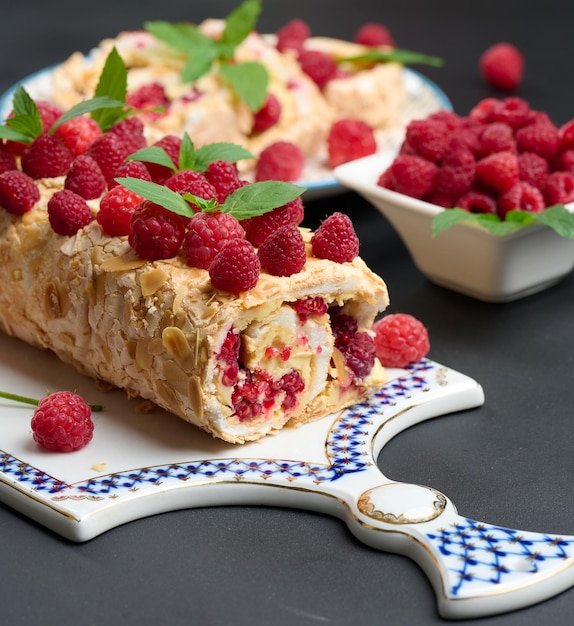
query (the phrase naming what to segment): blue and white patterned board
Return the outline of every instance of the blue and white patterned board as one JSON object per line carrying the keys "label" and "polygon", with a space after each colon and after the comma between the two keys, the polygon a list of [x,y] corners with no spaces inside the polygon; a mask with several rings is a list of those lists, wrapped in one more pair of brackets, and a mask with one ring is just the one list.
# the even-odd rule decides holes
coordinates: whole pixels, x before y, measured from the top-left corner
{"label": "blue and white patterned board", "polygon": [[407,555],[419,563],[434,585],[441,614],[447,617],[473,617],[512,610],[538,602],[574,585],[574,536],[558,536],[503,528],[461,517],[447,497],[432,488],[391,481],[380,472],[376,460],[383,446],[398,433],[423,420],[482,405],[484,398],[480,385],[472,379],[427,358],[405,370],[389,370],[389,382],[366,402],[297,429],[288,428],[259,442],[235,446],[217,440],[161,410],[142,412],[139,400],[127,398],[122,391],[99,393],[93,382],[77,374],[49,353],[40,352],[14,339],[0,335],[0,379],[11,392],[39,397],[49,391],[73,388],[90,402],[104,404],[104,412],[94,413],[95,435],[89,446],[75,453],[61,454],[44,451],[33,442],[29,424],[32,408],[0,399],[0,499],[54,531],[74,541],[84,541],[138,518],[176,509],[233,504],[281,505],[316,510],[342,518],[357,538],[374,547]]}
{"label": "blue and white patterned board", "polygon": [[[384,131],[377,136],[378,147],[380,151],[397,150],[404,137],[404,130],[407,123],[413,119],[423,118],[430,114],[439,110],[452,110],[452,105],[446,94],[433,82],[418,72],[409,68],[404,68],[403,73],[406,102],[402,108],[401,117],[397,126]],[[296,183],[307,188],[306,195],[307,200],[326,196],[344,191],[344,189],[329,169],[324,166],[325,155],[321,155],[317,158],[310,158],[304,172],[304,179]],[[34,98],[49,99],[52,88],[51,75],[54,68],[45,68],[23,79],[0,96],[0,121],[5,120],[12,110],[12,101],[16,87],[21,84]]]}

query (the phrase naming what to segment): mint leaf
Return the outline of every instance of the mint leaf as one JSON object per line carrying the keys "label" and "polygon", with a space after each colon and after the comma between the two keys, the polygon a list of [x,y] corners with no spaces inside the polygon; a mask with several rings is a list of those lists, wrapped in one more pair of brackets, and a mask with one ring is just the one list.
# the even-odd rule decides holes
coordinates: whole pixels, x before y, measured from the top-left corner
{"label": "mint leaf", "polygon": [[69,120],[91,112],[103,111],[111,109],[123,109],[124,105],[122,101],[105,96],[99,96],[79,103],[71,108],[65,113],[54,123],[50,129],[50,133],[57,129],[60,125]]}
{"label": "mint leaf", "polygon": [[395,48],[387,51],[375,50],[356,56],[341,58],[337,60],[338,63],[351,62],[356,62],[360,63],[365,62],[369,63],[390,62],[395,62],[403,64],[423,64],[435,67],[441,67],[445,64],[441,58],[412,51]]}
{"label": "mint leaf", "polygon": [[261,215],[290,202],[302,194],[307,188],[280,181],[263,181],[250,184],[240,188],[228,196],[220,208],[222,212],[230,214],[240,220]]}
{"label": "mint leaf", "polygon": [[[19,85],[15,90],[13,98],[13,112],[12,116],[6,119],[3,134],[3,138],[10,138],[20,137],[23,139],[14,139],[22,142],[29,143],[43,132],[43,127],[41,117],[37,107],[34,101],[22,85]],[[5,135],[12,135],[8,137]]]}
{"label": "mint leaf", "polygon": [[222,64],[219,70],[221,74],[230,84],[237,93],[240,98],[247,104],[252,111],[258,111],[263,105],[266,99],[269,77],[266,69],[261,63],[255,62],[247,62],[235,64]]}
{"label": "mint leaf", "polygon": [[107,57],[94,94],[94,98],[103,97],[107,97],[113,100],[119,101],[123,105],[115,107],[97,109],[92,112],[92,117],[104,132],[127,115],[125,109],[125,105],[127,93],[127,69],[124,62],[114,46]]}
{"label": "mint leaf", "polygon": [[6,125],[3,126],[0,126],[0,139],[4,139],[21,143],[30,143],[33,139],[29,134],[21,133]]}
{"label": "mint leaf", "polygon": [[135,160],[152,163],[170,168],[174,171],[177,171],[177,166],[173,162],[164,149],[158,146],[151,146],[139,150],[132,154],[127,158],[130,160]]}
{"label": "mint leaf", "polygon": [[432,237],[435,237],[446,230],[457,224],[467,222],[473,220],[473,214],[460,208],[453,208],[451,209],[446,209],[442,211],[433,218],[432,225]]}
{"label": "mint leaf", "polygon": [[530,214],[533,219],[534,220],[547,226],[553,229],[561,236],[570,239],[574,239],[574,214],[569,211],[564,205],[555,205],[540,213]]}
{"label": "mint leaf", "polygon": [[193,217],[194,211],[180,194],[162,185],[148,181],[129,177],[124,178],[120,177],[115,179],[119,184],[147,199],[177,214],[189,217]]}
{"label": "mint leaf", "polygon": [[178,169],[181,170],[190,169],[194,170],[197,169],[196,164],[196,152],[192,141],[187,133],[184,133],[180,147]]}
{"label": "mint leaf", "polygon": [[229,44],[233,47],[238,45],[254,30],[261,12],[261,0],[248,0],[240,5],[229,14],[226,19],[225,26],[222,38],[222,43]]}
{"label": "mint leaf", "polygon": [[195,169],[202,172],[206,170],[209,164],[215,161],[224,160],[233,163],[243,159],[250,159],[256,157],[242,146],[236,144],[223,142],[217,142],[203,146],[196,151],[196,158]]}
{"label": "mint leaf", "polygon": [[162,21],[149,21],[144,24],[145,30],[168,45],[184,53],[189,53],[197,48],[213,46],[214,42],[211,38],[203,34],[194,24]]}

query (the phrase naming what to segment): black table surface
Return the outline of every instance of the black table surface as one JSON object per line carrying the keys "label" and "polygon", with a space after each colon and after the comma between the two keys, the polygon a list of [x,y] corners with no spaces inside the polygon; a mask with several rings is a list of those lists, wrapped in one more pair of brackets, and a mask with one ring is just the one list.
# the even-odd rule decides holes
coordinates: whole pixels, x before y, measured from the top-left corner
{"label": "black table surface", "polygon": [[[310,511],[242,506],[181,510],[126,524],[83,544],[70,543],[0,503],[0,620],[6,624],[185,624],[220,625],[267,624],[441,624],[431,586],[418,566],[405,557],[379,552],[358,542],[340,520]],[[474,378],[483,386],[487,398],[483,407],[425,422],[404,432],[387,445],[378,463],[386,475],[396,480],[432,486],[450,497],[462,515],[507,527],[560,534],[574,534],[573,516],[574,274],[541,293],[507,304],[483,303],[433,285],[416,269],[400,239],[382,216],[352,192],[308,202],[306,220],[310,226],[337,209],[352,215],[361,240],[361,255],[387,281],[391,297],[390,312],[411,312],[429,328],[432,358]],[[471,2],[408,0],[382,2],[313,0],[266,1],[259,30],[270,33],[295,16],[307,20],[314,34],[348,38],[367,20],[386,23],[400,47],[440,56],[446,61],[443,68],[416,67],[446,92],[458,113],[464,114],[483,97],[498,96],[485,85],[478,72],[478,57],[491,44],[508,40],[525,52],[525,78],[517,94],[561,124],[574,117],[573,43],[574,4],[566,0],[532,4],[516,0]],[[235,5],[234,0],[138,2],[31,0],[2,7],[0,46],[0,93],[27,74],[62,61],[74,50],[88,51],[102,39],[125,29],[139,28],[148,19],[199,21],[207,17],[224,17]],[[478,624],[570,624],[574,610],[573,589],[540,604],[513,613],[473,621]]]}

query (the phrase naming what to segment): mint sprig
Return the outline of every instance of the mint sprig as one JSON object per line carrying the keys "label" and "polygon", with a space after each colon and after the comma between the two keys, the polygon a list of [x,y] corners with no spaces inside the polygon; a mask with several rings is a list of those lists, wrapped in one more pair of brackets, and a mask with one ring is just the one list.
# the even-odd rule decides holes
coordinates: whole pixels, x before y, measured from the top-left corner
{"label": "mint sprig", "polygon": [[467,223],[479,225],[491,233],[498,236],[504,236],[536,223],[542,224],[551,228],[559,235],[565,238],[574,239],[574,214],[567,210],[562,204],[546,208],[543,212],[536,213],[520,210],[508,211],[505,220],[501,220],[496,214],[473,213],[459,208],[445,209],[435,216],[432,223],[432,236],[435,237],[446,230],[458,224]]}
{"label": "mint sprig", "polygon": [[437,67],[443,67],[444,61],[439,57],[433,56],[409,50],[395,48],[387,50],[375,50],[359,55],[337,59],[338,64],[349,62],[354,63],[379,63],[394,62],[406,65],[421,64]]}
{"label": "mint sprig", "polygon": [[179,215],[191,217],[196,213],[187,201],[194,203],[204,212],[220,211],[231,215],[241,220],[262,215],[295,199],[307,189],[284,181],[262,181],[249,184],[236,190],[225,199],[223,203],[218,204],[216,200],[206,200],[191,194],[180,194],[162,185],[152,182],[129,177],[114,179],[121,185],[147,199]]}
{"label": "mint sprig", "polygon": [[252,111],[258,111],[265,102],[269,80],[266,68],[260,63],[255,61],[239,63],[232,63],[236,48],[255,28],[261,9],[261,0],[246,0],[235,9],[226,17],[224,29],[220,40],[215,40],[202,33],[195,25],[187,23],[175,23],[163,21],[152,21],[144,23],[144,28],[155,37],[185,55],[186,61],[181,73],[182,82],[194,82],[215,67],[223,79],[228,82],[239,98],[245,102]]}

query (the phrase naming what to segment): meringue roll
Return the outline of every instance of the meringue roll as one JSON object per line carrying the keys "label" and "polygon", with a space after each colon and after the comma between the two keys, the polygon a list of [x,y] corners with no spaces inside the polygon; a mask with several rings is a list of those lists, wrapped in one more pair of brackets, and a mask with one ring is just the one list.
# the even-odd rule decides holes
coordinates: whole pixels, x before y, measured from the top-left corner
{"label": "meringue roll", "polygon": [[237,296],[213,288],[206,270],[188,267],[179,257],[154,262],[138,259],[125,237],[107,237],[95,220],[72,237],[59,236],[50,228],[46,207],[47,189],[33,209],[19,217],[0,210],[0,329],[37,347],[49,350],[84,374],[125,390],[130,397],[142,397],[231,444],[256,440],[287,425],[300,425],[351,405],[385,382],[385,372],[377,360],[352,368],[341,350],[335,345],[334,320],[351,320],[354,330],[369,334],[375,316],[389,304],[386,285],[358,256],[351,263],[337,263],[311,256],[309,230],[302,229],[308,251],[304,270],[286,278],[261,273],[256,287]]}

